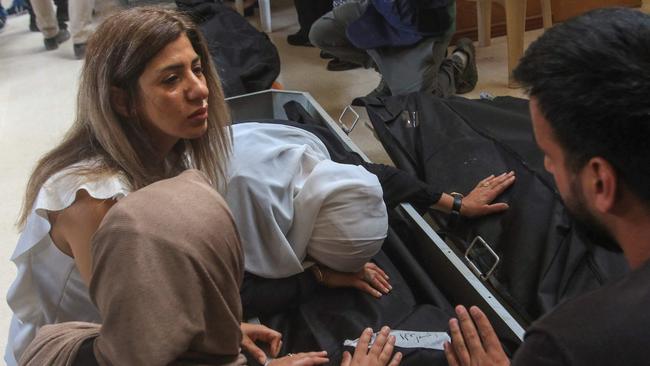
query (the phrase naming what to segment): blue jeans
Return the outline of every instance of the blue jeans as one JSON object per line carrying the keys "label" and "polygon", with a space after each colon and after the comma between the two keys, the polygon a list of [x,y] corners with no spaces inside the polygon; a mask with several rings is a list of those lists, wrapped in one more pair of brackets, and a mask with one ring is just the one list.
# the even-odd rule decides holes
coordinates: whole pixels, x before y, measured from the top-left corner
{"label": "blue jeans", "polygon": [[18,8],[26,8],[26,4],[25,0],[13,0],[12,5],[11,7]]}

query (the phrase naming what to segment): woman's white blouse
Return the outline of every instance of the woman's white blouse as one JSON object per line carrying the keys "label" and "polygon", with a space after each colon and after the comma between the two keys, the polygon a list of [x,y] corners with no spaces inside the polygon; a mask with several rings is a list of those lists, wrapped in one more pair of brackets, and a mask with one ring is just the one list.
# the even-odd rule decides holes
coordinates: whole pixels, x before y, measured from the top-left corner
{"label": "woman's white blouse", "polygon": [[[87,286],[82,280],[73,259],[59,250],[53,242],[49,234],[51,226],[48,217],[48,211],[60,211],[73,204],[78,190],[84,190],[92,197],[98,199],[120,199],[129,193],[128,185],[120,175],[106,175],[99,177],[87,177],[74,172],[80,165],[76,165],[52,176],[41,188],[21,234],[11,259],[17,267],[17,276],[9,290],[7,300],[13,313],[5,355],[5,360],[9,366],[16,365],[21,354],[34,337],[38,329],[43,325],[71,321],[101,322],[98,311],[89,298]],[[87,162],[79,164],[91,167],[92,163]]]}

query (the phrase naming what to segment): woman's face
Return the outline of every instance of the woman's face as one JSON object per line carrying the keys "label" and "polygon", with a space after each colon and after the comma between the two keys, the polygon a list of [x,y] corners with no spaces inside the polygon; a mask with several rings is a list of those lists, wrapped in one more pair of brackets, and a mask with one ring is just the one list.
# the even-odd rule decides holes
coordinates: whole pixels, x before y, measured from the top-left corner
{"label": "woman's face", "polygon": [[170,43],[157,54],[146,66],[138,81],[139,87],[139,96],[137,104],[137,112],[143,124],[153,141],[154,147],[165,156],[180,139],[193,139],[201,137],[207,131],[207,119],[208,115],[207,100],[209,92],[203,72],[201,61],[186,35],[182,35],[176,40]]}

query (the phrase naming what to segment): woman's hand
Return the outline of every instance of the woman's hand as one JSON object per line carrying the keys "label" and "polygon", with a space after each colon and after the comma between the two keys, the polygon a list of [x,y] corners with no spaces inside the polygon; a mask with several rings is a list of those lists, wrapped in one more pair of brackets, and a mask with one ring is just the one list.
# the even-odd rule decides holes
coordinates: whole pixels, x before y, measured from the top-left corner
{"label": "woman's hand", "polygon": [[322,283],[326,286],[331,288],[352,287],[368,293],[376,298],[380,298],[383,294],[387,294],[392,288],[389,282],[389,278],[383,270],[374,263],[369,262],[364,265],[363,269],[355,273],[349,273],[339,272],[322,266],[320,267],[323,274]]}
{"label": "woman's hand", "polygon": [[369,350],[369,344],[373,333],[371,328],[366,329],[360,337],[353,355],[346,351],[343,355],[341,366],[397,366],[401,362],[402,354],[398,352],[391,358],[395,342],[395,337],[390,335],[390,328],[384,326],[376,338]]}
{"label": "woman's hand", "polygon": [[326,351],[322,351],[320,352],[308,352],[304,353],[292,354],[291,353],[284,357],[272,360],[267,366],[305,366],[318,365],[323,364],[329,362]]}
{"label": "woman's hand", "polygon": [[282,345],[282,334],[261,324],[257,324],[241,323],[242,336],[242,341],[241,346],[261,364],[265,363],[267,359],[267,354],[254,343],[259,340],[269,345],[269,357],[276,357],[278,354]]}
{"label": "woman's hand", "polygon": [[513,184],[515,180],[515,176],[513,171],[496,176],[492,175],[480,181],[474,189],[462,199],[462,203],[460,211],[461,215],[467,217],[476,217],[500,212],[508,209],[510,207],[505,203],[499,203],[491,204],[492,201]]}

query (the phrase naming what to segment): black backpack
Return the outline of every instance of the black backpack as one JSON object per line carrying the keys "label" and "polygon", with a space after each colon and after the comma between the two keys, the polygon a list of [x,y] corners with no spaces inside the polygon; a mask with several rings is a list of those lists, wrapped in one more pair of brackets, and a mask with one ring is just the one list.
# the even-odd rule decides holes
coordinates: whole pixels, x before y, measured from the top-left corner
{"label": "black backpack", "polygon": [[225,96],[229,97],[269,89],[280,73],[280,61],[277,49],[266,34],[255,29],[246,19],[234,10],[220,3],[207,0],[177,0],[176,4],[181,11],[187,12],[200,27],[209,47],[212,58],[220,77]]}

